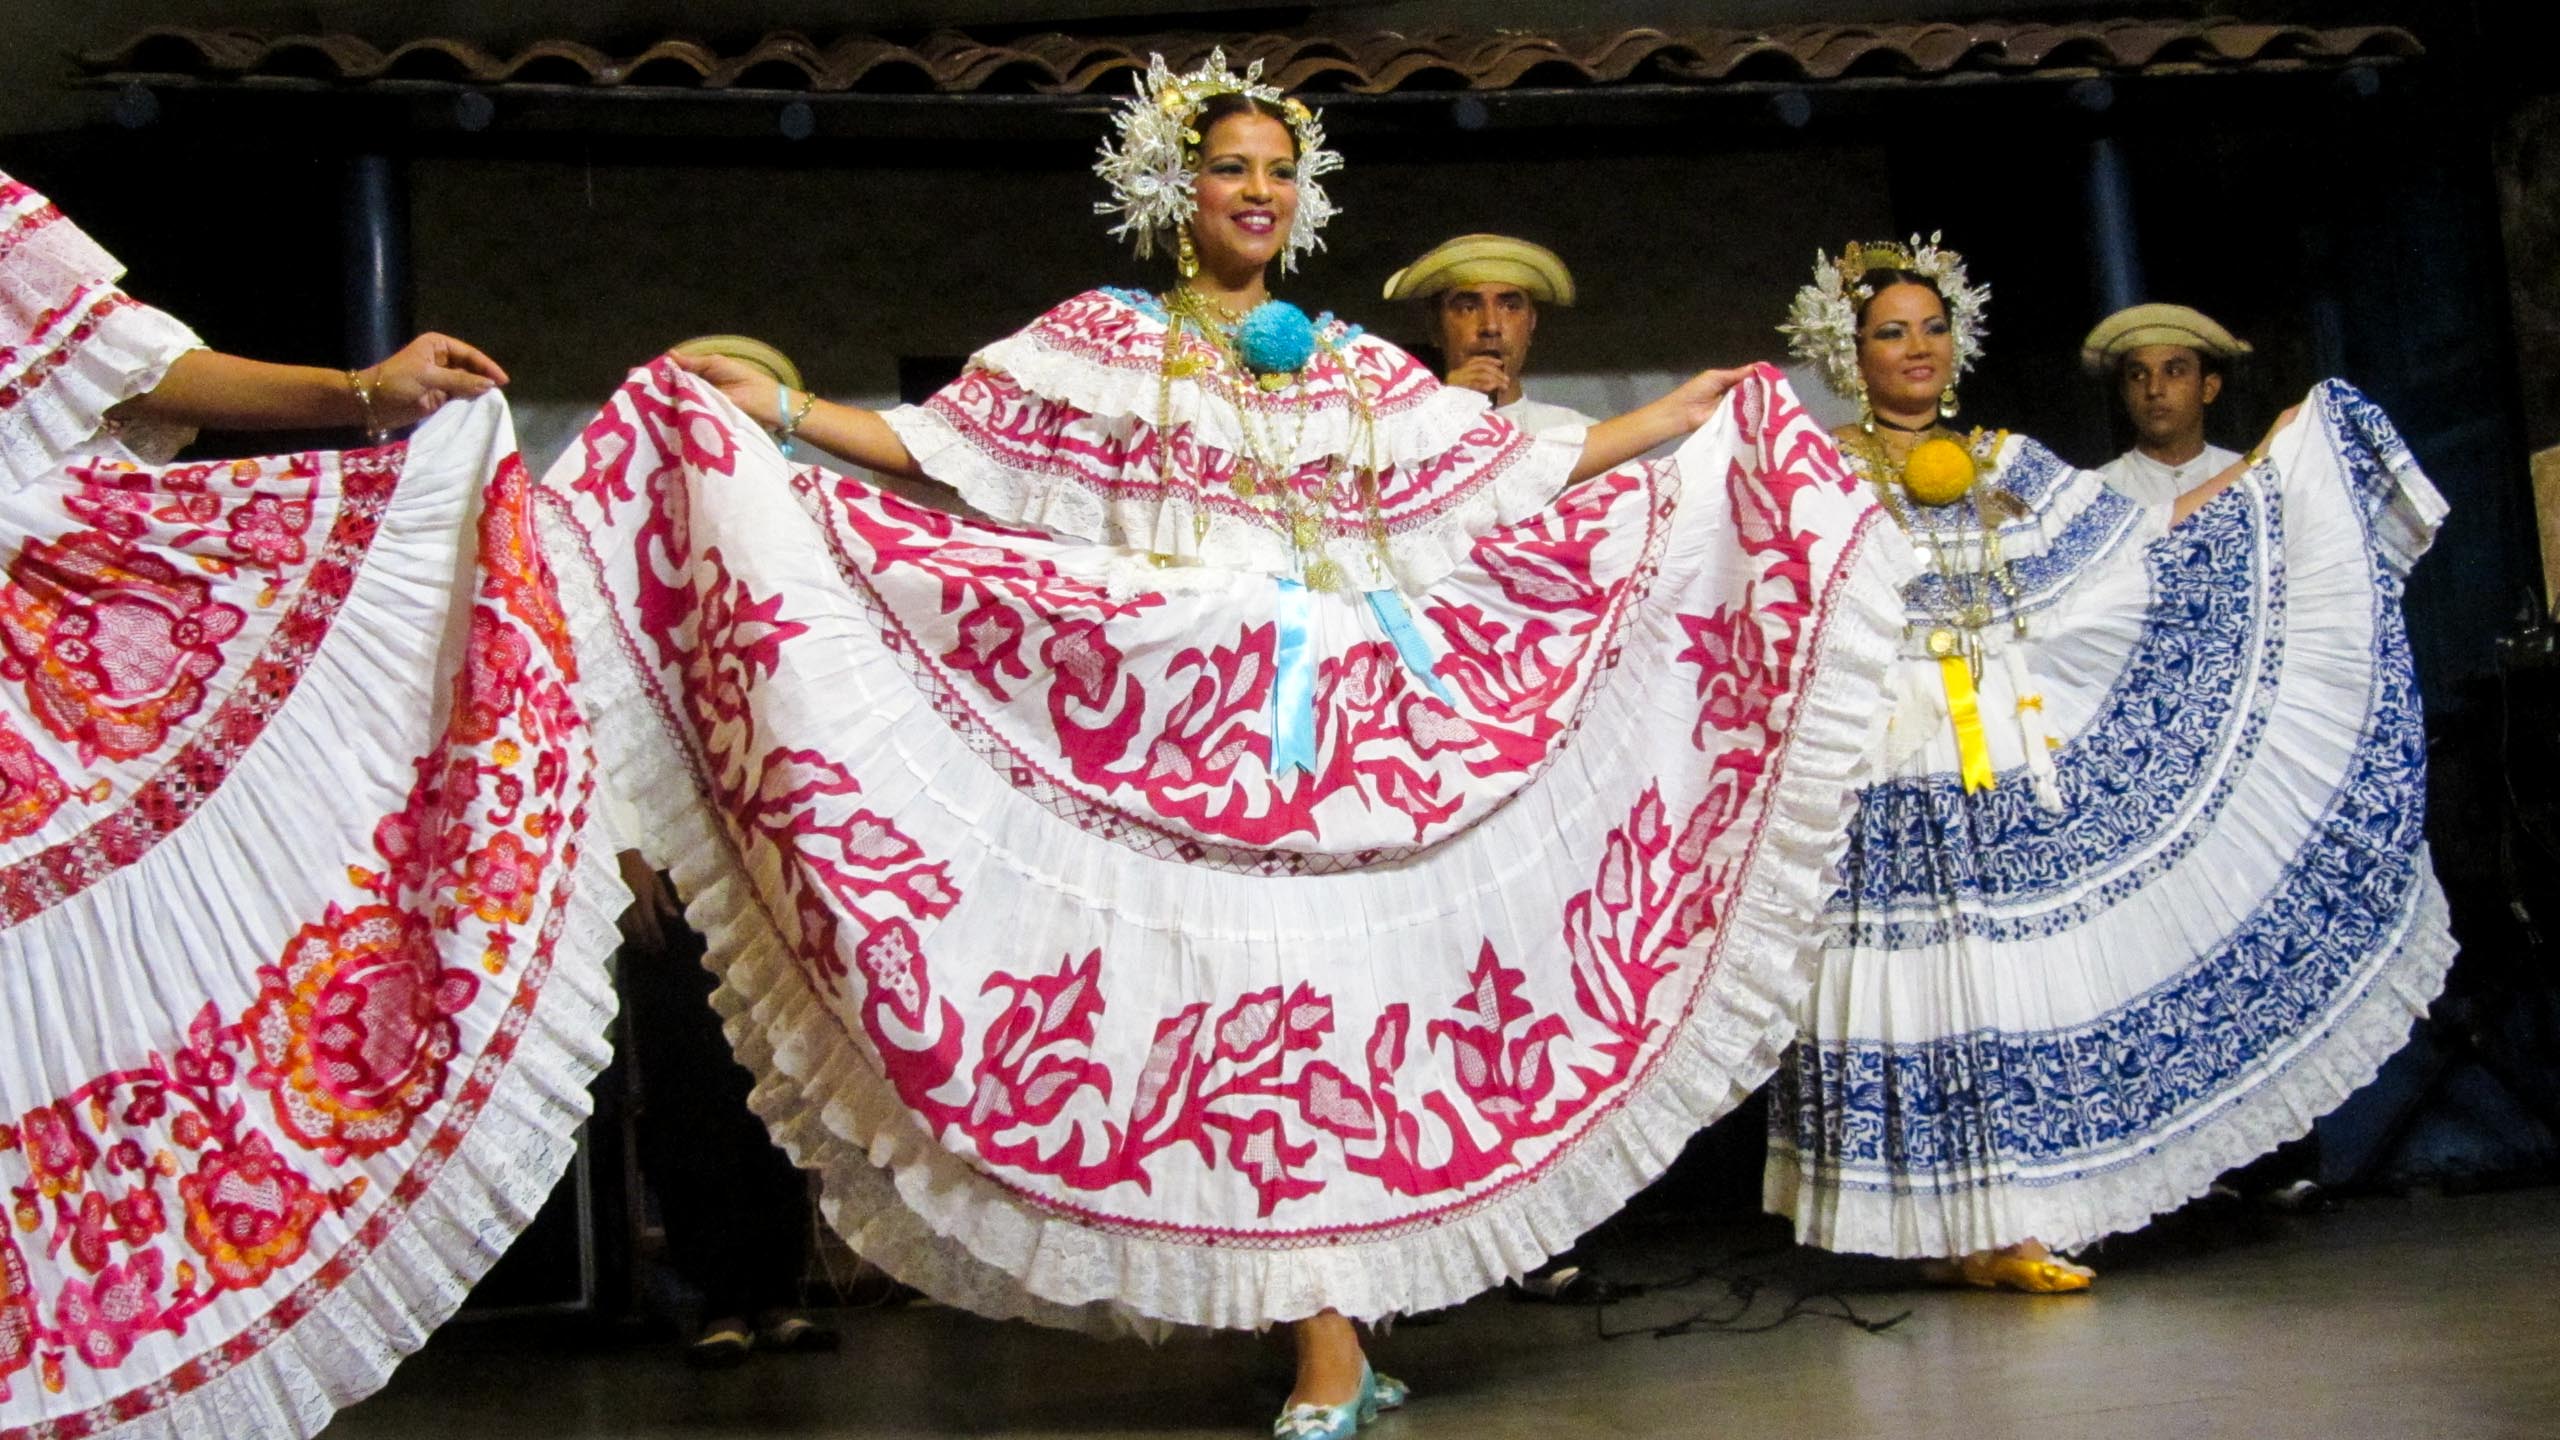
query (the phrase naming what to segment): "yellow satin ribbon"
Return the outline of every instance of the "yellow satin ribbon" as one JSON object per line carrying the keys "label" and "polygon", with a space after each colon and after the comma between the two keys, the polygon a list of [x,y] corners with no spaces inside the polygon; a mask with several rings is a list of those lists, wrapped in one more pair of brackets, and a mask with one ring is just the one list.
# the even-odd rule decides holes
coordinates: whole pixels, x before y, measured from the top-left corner
{"label": "yellow satin ribbon", "polygon": [[1996,788],[1996,776],[1990,756],[1971,671],[1966,660],[1959,655],[1940,658],[1941,673],[1950,717],[1958,745],[1962,783],[1967,794]]}

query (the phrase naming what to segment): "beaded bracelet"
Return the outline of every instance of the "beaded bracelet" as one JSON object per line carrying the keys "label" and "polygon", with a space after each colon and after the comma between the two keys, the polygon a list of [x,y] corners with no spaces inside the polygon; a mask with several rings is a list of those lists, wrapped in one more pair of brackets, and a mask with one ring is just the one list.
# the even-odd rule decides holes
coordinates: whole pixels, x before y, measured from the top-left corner
{"label": "beaded bracelet", "polygon": [[815,405],[817,398],[812,392],[803,392],[803,398],[795,414],[790,402],[790,391],[787,383],[777,380],[777,412],[783,422],[776,433],[781,454],[787,461],[795,456],[797,431]]}

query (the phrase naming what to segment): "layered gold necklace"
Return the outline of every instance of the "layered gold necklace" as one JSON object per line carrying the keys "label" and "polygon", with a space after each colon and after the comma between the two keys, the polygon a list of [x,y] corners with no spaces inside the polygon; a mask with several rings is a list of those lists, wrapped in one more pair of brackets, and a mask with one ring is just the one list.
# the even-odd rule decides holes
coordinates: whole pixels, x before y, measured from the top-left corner
{"label": "layered gold necklace", "polygon": [[[2019,604],[2023,593],[2001,548],[2000,527],[2018,514],[2017,502],[2001,489],[1985,495],[1980,476],[1986,462],[1996,458],[2008,432],[1975,429],[1961,439],[1939,426],[1920,432],[1907,453],[1897,458],[1883,436],[1868,428],[1854,429],[1840,445],[1844,457],[1874,486],[1883,505],[1918,546],[1941,583],[1932,592],[1924,587],[1930,607],[1926,620],[1908,623],[1906,633],[1919,632],[1925,622],[1924,649],[1934,659],[1960,658],[1978,680],[1983,657],[1982,634],[1996,619],[1996,601],[2007,600],[2015,633],[2023,637],[2027,625]],[[1950,538],[1938,527],[1922,528],[1912,508],[1917,504],[1944,511],[1961,505],[1961,521]]]}
{"label": "layered gold necklace", "polygon": [[[1255,512],[1262,524],[1288,538],[1304,583],[1314,589],[1348,589],[1350,577],[1325,548],[1326,521],[1354,503],[1365,515],[1379,581],[1390,576],[1386,525],[1379,505],[1376,424],[1367,397],[1335,345],[1313,326],[1311,346],[1296,369],[1252,369],[1237,338],[1248,318],[1187,286],[1163,297],[1168,317],[1158,386],[1159,475],[1169,493],[1177,484],[1171,442],[1173,385],[1178,378],[1194,380],[1204,397],[1214,392],[1234,409],[1243,446],[1227,489]],[[1366,463],[1352,467],[1341,452],[1323,456],[1324,471],[1312,487],[1293,484],[1299,468],[1296,461],[1310,414],[1317,408],[1312,396],[1287,393],[1312,381],[1329,361],[1354,412],[1355,443]],[[1191,488],[1195,543],[1205,539],[1212,521],[1197,465],[1178,482]],[[1186,330],[1200,337],[1198,346],[1183,343]],[[1284,444],[1282,419],[1289,420]]]}

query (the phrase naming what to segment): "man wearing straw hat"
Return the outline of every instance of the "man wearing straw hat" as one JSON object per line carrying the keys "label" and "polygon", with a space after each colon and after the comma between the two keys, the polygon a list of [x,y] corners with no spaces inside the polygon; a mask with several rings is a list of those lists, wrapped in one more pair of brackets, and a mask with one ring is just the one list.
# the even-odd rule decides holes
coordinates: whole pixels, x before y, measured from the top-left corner
{"label": "man wearing straw hat", "polygon": [[2225,367],[2252,348],[2211,318],[2186,306],[2154,303],[2129,307],[2105,318],[2084,339],[2080,359],[2092,375],[2111,376],[2138,436],[2135,447],[2098,470],[2112,489],[2144,504],[2166,504],[2240,459],[2238,453],[2209,444],[2205,436],[2206,412],[2223,391]]}
{"label": "man wearing straw hat", "polygon": [[1591,424],[1593,418],[1567,407],[1527,398],[1523,390],[1523,374],[1542,307],[1573,305],[1575,293],[1571,274],[1552,251],[1522,239],[1490,234],[1468,234],[1443,242],[1391,276],[1383,289],[1386,300],[1422,302],[1430,335],[1443,352],[1446,384],[1487,394],[1498,413],[1532,434]]}

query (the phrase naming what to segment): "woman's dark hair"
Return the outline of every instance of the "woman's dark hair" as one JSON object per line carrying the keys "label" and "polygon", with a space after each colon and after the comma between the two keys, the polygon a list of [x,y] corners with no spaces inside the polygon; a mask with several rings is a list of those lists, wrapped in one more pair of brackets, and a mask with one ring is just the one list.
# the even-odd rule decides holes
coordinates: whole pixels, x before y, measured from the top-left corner
{"label": "woman's dark hair", "polygon": [[1204,102],[1190,127],[1205,140],[1214,125],[1224,119],[1247,113],[1259,113],[1280,123],[1290,135],[1293,159],[1299,155],[1300,143],[1295,128],[1290,125],[1287,113],[1276,103],[1235,92],[1214,95]]}
{"label": "woman's dark hair", "polygon": [[1877,267],[1867,271],[1858,278],[1855,289],[1864,293],[1865,297],[1856,301],[1854,312],[1857,323],[1862,327],[1869,303],[1888,288],[1900,284],[1920,285],[1939,299],[1942,311],[1951,314],[1936,281],[1927,275],[1913,270],[1894,267]]}

